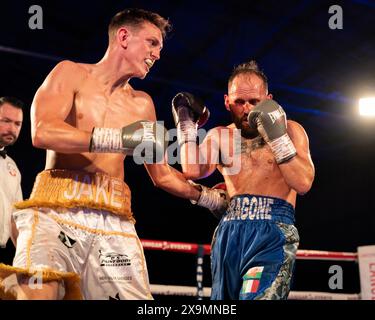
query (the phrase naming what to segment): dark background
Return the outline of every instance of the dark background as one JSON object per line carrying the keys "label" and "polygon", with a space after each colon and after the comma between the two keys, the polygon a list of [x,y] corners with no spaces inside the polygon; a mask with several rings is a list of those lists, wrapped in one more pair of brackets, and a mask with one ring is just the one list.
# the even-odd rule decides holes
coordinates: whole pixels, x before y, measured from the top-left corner
{"label": "dark background", "polygon": [[[311,249],[356,252],[357,246],[375,244],[374,165],[375,120],[359,117],[357,109],[358,97],[375,94],[375,36],[374,31],[375,1],[224,1],[220,4],[214,1],[13,1],[1,1],[0,38],[0,96],[13,95],[23,100],[29,109],[36,90],[57,62],[64,59],[80,62],[95,63],[100,60],[107,47],[107,26],[110,19],[116,12],[128,7],[139,7],[157,12],[171,20],[174,29],[165,42],[161,57],[145,80],[130,80],[134,87],[146,91],[153,97],[159,119],[164,120],[168,129],[174,127],[170,110],[170,101],[178,91],[189,91],[201,96],[211,111],[211,116],[206,129],[230,123],[230,118],[223,104],[223,95],[226,91],[228,77],[234,66],[250,59],[256,59],[269,78],[269,87],[275,98],[285,109],[289,117],[303,125],[309,137],[311,153],[316,169],[316,177],[311,191],[297,200],[296,219],[301,238],[300,249]],[[132,191],[132,206],[137,222],[136,226],[140,238],[200,243],[209,243],[217,221],[208,211],[154,188],[144,168],[126,159],[126,180]],[[151,282],[168,281],[172,284],[194,284],[195,258],[163,253],[156,258],[153,253],[147,253]],[[44,168],[45,152],[31,147],[29,115],[26,109],[24,126],[18,142],[7,150],[17,163],[23,176],[22,185],[25,199],[29,196],[35,175]],[[294,288],[302,290],[314,289],[328,291],[328,266],[321,262],[307,262],[298,261]],[[344,292],[359,292],[357,266],[348,266],[344,266]],[[29,6],[39,4],[43,10],[43,30],[31,30],[28,26]],[[327,12],[331,5],[341,5],[343,12],[343,30],[331,30],[327,24],[331,14]],[[220,175],[216,174],[201,182],[208,185],[221,181]],[[14,252],[12,247],[0,251],[4,259],[9,259]]]}

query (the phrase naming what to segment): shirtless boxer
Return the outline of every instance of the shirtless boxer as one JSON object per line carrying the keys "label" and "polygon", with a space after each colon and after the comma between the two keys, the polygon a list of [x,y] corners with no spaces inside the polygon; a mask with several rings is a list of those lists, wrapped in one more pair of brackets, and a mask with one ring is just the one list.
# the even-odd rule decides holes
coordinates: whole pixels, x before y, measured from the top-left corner
{"label": "shirtless boxer", "polygon": [[[305,194],[311,187],[314,177],[314,167],[310,156],[308,138],[302,126],[294,121],[287,120],[285,113],[268,92],[267,77],[259,70],[255,61],[250,61],[235,68],[228,81],[228,93],[224,97],[225,106],[232,116],[233,123],[226,127],[216,127],[208,133],[205,139],[198,147],[196,143],[197,116],[206,107],[190,93],[178,93],[173,100],[172,107],[181,149],[182,166],[185,176],[190,179],[196,179],[208,176],[217,168],[222,174],[231,200],[228,209],[221,219],[214,238],[212,250],[212,299],[286,299],[290,289],[290,282],[299,241],[299,236],[294,224],[294,212],[297,194]],[[236,151],[227,155],[221,146],[228,145],[239,130],[241,134],[240,148],[229,148]],[[232,166],[236,157],[240,157],[240,167],[233,170]],[[232,164],[228,161],[221,161],[218,159],[232,159]],[[196,159],[204,160],[199,163]]]}
{"label": "shirtless boxer", "polygon": [[47,150],[46,168],[37,176],[30,199],[17,205],[19,209],[14,215],[19,233],[16,255],[12,267],[0,265],[0,286],[9,298],[12,294],[20,299],[107,299],[115,297],[122,299],[151,299],[147,269],[141,244],[135,231],[130,202],[130,190],[124,182],[124,159],[127,154],[141,158],[141,152],[136,153],[137,148],[143,144],[151,147],[160,163],[151,163],[150,157],[145,165],[155,185],[178,196],[197,200],[209,207],[220,205],[221,198],[217,192],[200,192],[189,184],[182,175],[162,161],[166,147],[164,129],[156,122],[155,109],[151,97],[144,92],[133,89],[128,82],[132,78],[144,78],[159,58],[169,23],[158,14],[139,9],[127,9],[115,15],[109,26],[109,46],[103,58],[97,64],[86,64],[63,61],[53,69],[35,95],[31,113],[33,146]]}

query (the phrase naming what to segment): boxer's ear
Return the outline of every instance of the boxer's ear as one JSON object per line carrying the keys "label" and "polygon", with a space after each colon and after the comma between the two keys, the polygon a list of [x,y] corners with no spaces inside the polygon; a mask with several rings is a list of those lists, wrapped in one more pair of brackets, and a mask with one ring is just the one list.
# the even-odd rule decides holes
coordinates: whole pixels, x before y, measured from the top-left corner
{"label": "boxer's ear", "polygon": [[127,48],[129,40],[131,37],[131,33],[130,29],[125,26],[123,26],[119,28],[116,33],[116,39],[119,44],[125,49]]}
{"label": "boxer's ear", "polygon": [[227,110],[230,111],[229,101],[229,97],[226,93],[224,96],[224,103]]}

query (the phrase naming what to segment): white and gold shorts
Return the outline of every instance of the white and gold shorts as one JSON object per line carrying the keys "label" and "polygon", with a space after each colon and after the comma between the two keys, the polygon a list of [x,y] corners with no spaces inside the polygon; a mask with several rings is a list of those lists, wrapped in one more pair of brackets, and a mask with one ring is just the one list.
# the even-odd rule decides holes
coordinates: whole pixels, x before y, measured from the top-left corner
{"label": "white and gold shorts", "polygon": [[62,299],[152,299],[149,284],[147,269],[142,246],[136,233],[130,207],[130,190],[124,182],[99,173],[93,174],[60,170],[50,170],[39,173],[30,199],[16,205],[21,209],[13,214],[19,233],[13,267],[0,265],[0,290],[5,287],[6,278],[15,273],[31,277],[31,285],[37,288],[38,281],[60,281],[65,289]]}

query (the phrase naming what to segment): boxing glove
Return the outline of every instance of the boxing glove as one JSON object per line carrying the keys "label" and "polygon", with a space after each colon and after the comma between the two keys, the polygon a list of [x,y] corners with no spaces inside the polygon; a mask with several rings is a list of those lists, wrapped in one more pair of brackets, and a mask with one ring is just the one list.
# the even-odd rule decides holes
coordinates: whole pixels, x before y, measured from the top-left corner
{"label": "boxing glove", "polygon": [[229,196],[226,190],[226,186],[224,182],[215,185],[214,187],[210,188],[200,184],[197,184],[190,180],[187,181],[198,189],[201,193],[198,201],[191,200],[191,203],[196,204],[203,207],[208,208],[217,219],[221,219],[227,208],[229,203]]}
{"label": "boxing glove", "polygon": [[121,153],[138,157],[143,158],[145,162],[150,163],[161,161],[164,157],[165,150],[168,146],[168,135],[164,126],[156,122],[145,120],[140,120],[122,128],[93,128],[90,144],[89,148],[90,152],[105,153]]}
{"label": "boxing glove", "polygon": [[175,124],[177,128],[177,134],[179,145],[181,145],[187,142],[192,142],[196,143],[197,129],[204,125],[207,121],[210,115],[209,111],[200,98],[194,96],[190,93],[186,92],[181,92],[176,95],[172,100],[172,112]]}
{"label": "boxing glove", "polygon": [[216,218],[220,220],[225,213],[229,204],[229,200],[230,200],[227,190],[225,182],[222,182],[215,185],[210,189],[213,190],[217,190],[217,191],[223,199],[225,199],[221,206],[218,207],[218,208],[211,210],[210,210]]}
{"label": "boxing glove", "polygon": [[287,120],[285,112],[281,106],[276,101],[268,99],[269,100],[264,100],[257,104],[248,114],[248,121],[250,128],[257,129],[260,134],[270,147],[275,156],[276,162],[279,164],[283,163],[295,157],[297,153],[294,145],[287,132]]}

